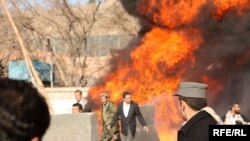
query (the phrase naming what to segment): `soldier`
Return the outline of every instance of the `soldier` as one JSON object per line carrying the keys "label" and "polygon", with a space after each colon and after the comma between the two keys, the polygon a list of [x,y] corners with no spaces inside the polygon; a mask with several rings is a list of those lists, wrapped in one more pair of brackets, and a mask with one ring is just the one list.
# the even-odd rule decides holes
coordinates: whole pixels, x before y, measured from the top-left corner
{"label": "soldier", "polygon": [[207,91],[208,85],[203,83],[191,82],[181,82],[180,84],[178,93],[174,96],[179,96],[179,108],[182,116],[185,122],[181,128],[178,132],[177,141],[209,141],[209,125],[223,124],[222,120],[220,118],[215,112],[213,109],[207,106]]}
{"label": "soldier", "polygon": [[100,96],[101,101],[103,105],[102,106],[101,114],[102,116],[103,127],[102,132],[101,141],[112,141],[110,140],[114,139],[114,141],[120,141],[120,137],[119,128],[118,122],[113,126],[111,130],[108,130],[107,127],[111,122],[115,113],[115,107],[113,103],[109,100],[109,97],[107,93],[102,93]]}

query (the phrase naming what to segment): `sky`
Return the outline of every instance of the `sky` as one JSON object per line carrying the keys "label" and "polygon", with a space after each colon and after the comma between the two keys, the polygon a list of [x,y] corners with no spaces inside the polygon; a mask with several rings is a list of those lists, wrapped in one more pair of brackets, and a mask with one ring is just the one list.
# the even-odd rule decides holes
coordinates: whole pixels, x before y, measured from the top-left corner
{"label": "sky", "polygon": [[[72,4],[77,4],[78,2],[81,3],[86,3],[90,1],[88,0],[70,0],[68,1]],[[97,1],[99,0],[95,0]]]}
{"label": "sky", "polygon": [[[85,4],[89,2],[91,0],[68,0],[69,4],[74,5],[81,4]],[[30,0],[31,4],[37,3],[42,5],[43,6],[47,7],[46,4],[47,3],[43,0]],[[105,1],[103,0],[95,0],[96,2],[101,1]]]}
{"label": "sky", "polygon": [[77,4],[78,2],[82,3],[86,3],[90,0],[70,0],[68,1],[72,4]]}
{"label": "sky", "polygon": [[[89,0],[69,0],[67,1],[71,4],[76,4],[80,3],[81,4],[85,4],[89,2]],[[34,0],[34,2],[43,3],[43,0]],[[94,1],[98,1],[100,0],[96,0]]]}

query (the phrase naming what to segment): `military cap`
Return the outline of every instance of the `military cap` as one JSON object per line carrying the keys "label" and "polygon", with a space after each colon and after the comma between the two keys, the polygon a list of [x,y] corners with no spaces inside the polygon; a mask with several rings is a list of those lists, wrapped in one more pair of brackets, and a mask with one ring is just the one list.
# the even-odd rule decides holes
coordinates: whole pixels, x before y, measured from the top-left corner
{"label": "military cap", "polygon": [[207,96],[207,91],[208,85],[203,83],[191,82],[181,82],[179,86],[179,91],[173,96],[180,96],[194,98],[206,98]]}
{"label": "military cap", "polygon": [[100,94],[100,97],[105,96],[105,97],[109,97],[110,96],[106,93],[104,92]]}

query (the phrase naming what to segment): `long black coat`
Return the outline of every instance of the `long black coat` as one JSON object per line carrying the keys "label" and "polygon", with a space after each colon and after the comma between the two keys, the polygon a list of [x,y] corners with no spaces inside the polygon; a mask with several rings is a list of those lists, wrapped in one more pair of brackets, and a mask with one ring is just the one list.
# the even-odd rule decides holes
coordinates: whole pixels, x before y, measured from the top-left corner
{"label": "long black coat", "polygon": [[136,130],[136,117],[138,118],[142,126],[146,126],[146,123],[140,111],[138,104],[132,101],[130,107],[129,112],[127,117],[125,117],[123,110],[123,102],[119,103],[117,107],[117,110],[110,125],[111,126],[113,126],[118,120],[120,116],[121,120],[121,131],[123,135],[127,135],[128,133],[128,126],[130,130],[130,131],[133,136],[135,136]]}
{"label": "long black coat", "polygon": [[201,111],[195,115],[189,120],[187,122],[178,132],[178,141],[209,141],[209,125],[213,125],[217,124],[217,123],[210,114],[209,114],[205,111]]}
{"label": "long black coat", "polygon": [[90,102],[89,101],[84,105],[83,112],[92,112],[92,110]]}

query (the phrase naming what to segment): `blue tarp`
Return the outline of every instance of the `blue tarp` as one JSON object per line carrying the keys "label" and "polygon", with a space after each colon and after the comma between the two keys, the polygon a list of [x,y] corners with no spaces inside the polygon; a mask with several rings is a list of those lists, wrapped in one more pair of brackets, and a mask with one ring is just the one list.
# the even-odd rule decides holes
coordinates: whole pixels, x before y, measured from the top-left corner
{"label": "blue tarp", "polygon": [[[10,61],[8,65],[8,78],[18,80],[25,80],[30,81],[30,77],[25,63],[23,60],[20,60],[16,61]],[[33,65],[35,68],[39,73],[40,77],[42,81],[46,81],[50,82],[51,80],[51,74],[52,68],[50,64],[41,62],[39,61],[32,61]]]}

